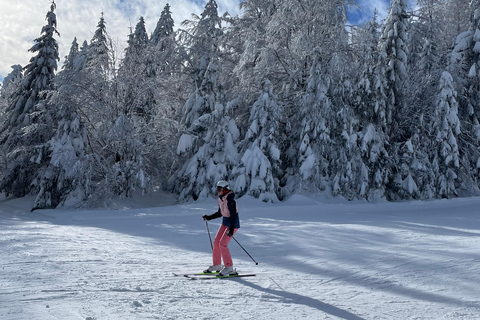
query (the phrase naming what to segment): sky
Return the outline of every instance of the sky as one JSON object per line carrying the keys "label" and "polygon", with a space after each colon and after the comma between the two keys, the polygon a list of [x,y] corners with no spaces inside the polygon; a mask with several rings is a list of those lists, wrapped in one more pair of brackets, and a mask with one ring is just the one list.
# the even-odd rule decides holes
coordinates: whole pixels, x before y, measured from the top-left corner
{"label": "sky", "polygon": [[[57,29],[61,36],[56,38],[59,43],[60,54],[59,71],[63,63],[64,57],[67,55],[75,36],[80,47],[84,40],[90,41],[103,11],[107,29],[115,42],[118,51],[121,52],[125,46],[130,27],[135,27],[140,17],[144,17],[148,34],[152,33],[167,2],[169,3],[176,28],[180,27],[181,22],[191,18],[192,13],[198,14],[202,12],[207,0],[56,0]],[[18,64],[25,66],[33,55],[28,50],[32,47],[34,39],[40,36],[41,30],[46,23],[45,17],[50,8],[51,0],[0,0],[0,20],[3,26],[0,36],[0,81],[12,71],[11,66]],[[375,7],[379,12],[380,19],[387,17],[390,0],[357,0],[358,8],[350,7],[349,18],[351,24],[362,24],[372,18]],[[240,14],[239,6],[240,0],[217,0],[220,15],[227,11],[232,15]]]}

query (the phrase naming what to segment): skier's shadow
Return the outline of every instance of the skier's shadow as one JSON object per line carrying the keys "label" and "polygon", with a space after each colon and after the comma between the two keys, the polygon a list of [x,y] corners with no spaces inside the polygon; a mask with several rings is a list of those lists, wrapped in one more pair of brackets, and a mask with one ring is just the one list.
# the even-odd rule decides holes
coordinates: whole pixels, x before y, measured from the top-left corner
{"label": "skier's shadow", "polygon": [[309,297],[293,293],[283,290],[276,290],[262,287],[249,281],[239,278],[233,278],[227,280],[233,280],[252,288],[262,292],[280,297],[286,300],[281,303],[286,303],[299,304],[307,306],[312,308],[317,309],[323,312],[342,319],[351,320],[366,320],[358,316],[345,310],[343,310],[334,306]]}

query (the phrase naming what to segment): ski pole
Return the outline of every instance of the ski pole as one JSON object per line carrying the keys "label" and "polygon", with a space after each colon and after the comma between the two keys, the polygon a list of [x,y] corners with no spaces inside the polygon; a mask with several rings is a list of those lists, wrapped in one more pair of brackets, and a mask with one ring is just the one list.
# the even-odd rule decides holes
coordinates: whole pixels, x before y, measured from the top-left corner
{"label": "ski pole", "polygon": [[245,252],[252,260],[252,261],[256,263],[257,266],[258,264],[259,263],[255,261],[255,260],[246,250],[236,239],[236,238],[232,236],[232,237],[237,243]]}
{"label": "ski pole", "polygon": [[209,222],[205,221],[206,222],[206,226],[210,242],[212,250],[213,252],[213,246],[211,237],[209,228],[208,223]]}

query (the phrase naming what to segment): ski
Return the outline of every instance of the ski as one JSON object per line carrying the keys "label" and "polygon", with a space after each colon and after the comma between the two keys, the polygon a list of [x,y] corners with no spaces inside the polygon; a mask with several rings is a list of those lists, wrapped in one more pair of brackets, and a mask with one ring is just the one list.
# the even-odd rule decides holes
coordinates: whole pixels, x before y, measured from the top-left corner
{"label": "ski", "polygon": [[199,276],[187,275],[186,277],[191,280],[202,280],[219,279],[234,278],[245,277],[249,277],[256,276],[256,274],[236,274],[232,275],[228,275],[224,276],[220,275],[211,275]]}
{"label": "ski", "polygon": [[181,274],[173,273],[174,276],[181,276],[185,277],[196,276],[210,276],[220,273],[218,272],[208,272],[210,273],[202,272],[199,272],[195,273],[191,273]]}

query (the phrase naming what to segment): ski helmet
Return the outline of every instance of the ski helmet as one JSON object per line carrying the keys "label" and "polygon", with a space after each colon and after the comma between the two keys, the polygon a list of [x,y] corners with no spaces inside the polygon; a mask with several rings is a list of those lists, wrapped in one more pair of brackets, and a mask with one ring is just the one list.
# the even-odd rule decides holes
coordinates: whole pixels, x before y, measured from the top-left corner
{"label": "ski helmet", "polygon": [[229,186],[228,182],[224,180],[220,180],[220,182],[219,180],[216,186],[218,188],[228,189],[229,187]]}

